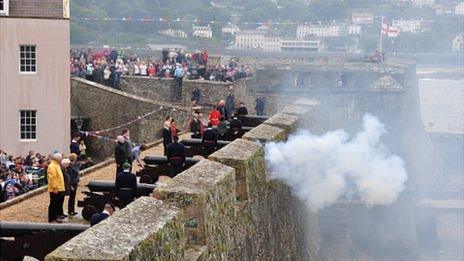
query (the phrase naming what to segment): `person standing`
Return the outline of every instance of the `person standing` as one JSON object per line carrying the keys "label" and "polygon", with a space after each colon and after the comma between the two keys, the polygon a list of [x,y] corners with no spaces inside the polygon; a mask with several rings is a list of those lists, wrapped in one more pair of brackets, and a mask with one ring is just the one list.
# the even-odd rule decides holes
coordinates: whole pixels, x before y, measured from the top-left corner
{"label": "person standing", "polygon": [[255,108],[256,112],[258,116],[264,116],[265,104],[265,102],[264,97],[260,97],[255,100],[255,103],[256,101]]}
{"label": "person standing", "polygon": [[184,75],[184,71],[181,64],[177,64],[176,69],[175,68],[174,75],[177,83],[177,87],[179,88],[180,91],[182,88],[182,82]]}
{"label": "person standing", "polygon": [[68,168],[68,170],[70,181],[70,189],[68,203],[68,215],[73,216],[77,214],[75,211],[75,199],[79,182],[80,180],[80,176],[79,172],[80,168],[79,164],[77,162],[78,156],[73,153],[69,155],[70,165]]}
{"label": "person standing", "polygon": [[248,115],[248,111],[243,102],[241,102],[240,101],[239,106],[237,109],[237,113],[238,117],[240,117]]}
{"label": "person standing", "polygon": [[218,135],[217,131],[213,129],[211,124],[209,124],[208,127],[203,134],[202,139],[202,145],[205,150],[205,155],[202,155],[206,157],[214,152],[217,146],[218,136]]}
{"label": "person standing", "polygon": [[208,117],[209,121],[212,126],[217,126],[219,123],[221,117],[221,113],[220,112],[217,108],[218,107],[214,106],[213,109]]}
{"label": "person standing", "polygon": [[235,108],[235,97],[233,93],[233,88],[231,88],[230,87],[228,96],[226,98],[226,107],[225,109],[226,113],[226,117],[225,119],[227,120],[231,119],[233,113]]}
{"label": "person standing", "polygon": [[72,136],[72,140],[70,146],[70,153],[75,153],[78,157],[80,154],[79,141],[80,143],[81,138],[80,134],[76,132]]}
{"label": "person standing", "polygon": [[192,91],[192,95],[191,100],[193,105],[199,104],[201,99],[202,93],[201,95],[201,91],[198,87],[194,87],[196,88]]}
{"label": "person standing", "polygon": [[126,154],[125,140],[124,136],[120,135],[118,136],[117,137],[117,143],[115,147],[115,155],[114,155],[116,163],[117,168],[116,173],[117,174],[123,171],[123,165],[125,162],[129,162],[131,157]]}
{"label": "person standing", "polygon": [[127,129],[123,129],[122,133],[121,134],[124,138],[125,139],[124,144],[125,152],[128,158],[128,161],[131,165],[132,167],[132,163],[134,159],[132,157],[132,152],[133,146],[132,142],[130,138],[130,131]]}
{"label": "person standing", "polygon": [[63,176],[64,181],[65,189],[62,193],[61,191],[62,197],[60,198],[61,202],[59,203],[60,205],[60,211],[59,218],[65,219],[67,216],[68,215],[64,214],[63,204],[64,206],[65,197],[70,195],[70,177],[69,172],[70,160],[66,158],[63,158],[61,162],[61,168]]}
{"label": "person standing", "polygon": [[177,136],[173,137],[173,143],[169,144],[167,148],[167,157],[169,162],[170,168],[170,177],[172,178],[174,177],[181,172],[182,172],[184,164],[185,164],[186,157],[186,153],[185,146],[182,144],[178,142],[179,138],[180,137]]}
{"label": "person standing", "polygon": [[136,175],[130,171],[132,165],[127,162],[123,164],[123,172],[118,173],[116,177],[115,183],[115,187],[116,195],[121,203],[123,207],[124,207],[131,203],[135,198],[135,194],[137,187],[137,182]]}
{"label": "person standing", "polygon": [[48,222],[53,223],[60,223],[63,221],[58,218],[60,210],[60,205],[62,194],[59,194],[65,191],[65,186],[63,174],[61,170],[60,163],[63,156],[59,153],[53,153],[51,161],[47,169],[48,191],[50,195],[50,201],[48,209]]}
{"label": "person standing", "polygon": [[171,122],[172,118],[168,116],[165,121],[163,125],[163,141],[164,151],[164,155],[167,155],[167,146],[172,143],[171,128]]}

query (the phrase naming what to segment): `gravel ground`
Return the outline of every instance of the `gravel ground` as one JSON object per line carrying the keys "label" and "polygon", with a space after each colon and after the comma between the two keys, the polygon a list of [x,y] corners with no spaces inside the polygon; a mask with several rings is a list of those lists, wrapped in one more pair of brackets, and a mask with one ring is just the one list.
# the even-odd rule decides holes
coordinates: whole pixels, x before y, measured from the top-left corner
{"label": "gravel ground", "polygon": [[[47,222],[49,198],[49,193],[43,193],[38,195],[4,209],[0,210],[0,220],[3,221],[30,222]],[[116,166],[115,164],[111,164],[81,178],[76,197],[76,211],[79,215],[64,220],[70,223],[85,223],[87,222],[80,217],[81,208],[77,208],[77,200],[82,200],[85,196],[82,192],[86,190],[86,185],[92,180],[114,180],[115,176]],[[163,155],[163,146],[160,144],[144,152],[142,157],[147,154],[156,155]],[[64,210],[67,214],[67,203],[68,197],[65,198]],[[180,137],[185,138],[190,137],[190,134],[185,134]],[[133,171],[137,171],[137,167],[136,169]]]}

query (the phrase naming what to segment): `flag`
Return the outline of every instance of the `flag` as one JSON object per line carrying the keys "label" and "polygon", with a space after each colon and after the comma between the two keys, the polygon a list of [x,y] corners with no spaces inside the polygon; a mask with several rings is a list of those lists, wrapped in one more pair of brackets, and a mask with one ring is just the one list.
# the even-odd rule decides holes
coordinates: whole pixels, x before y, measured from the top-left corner
{"label": "flag", "polygon": [[389,23],[387,19],[383,18],[381,28],[382,34],[386,35],[388,37],[398,37],[399,33],[399,31],[398,27],[392,26]]}

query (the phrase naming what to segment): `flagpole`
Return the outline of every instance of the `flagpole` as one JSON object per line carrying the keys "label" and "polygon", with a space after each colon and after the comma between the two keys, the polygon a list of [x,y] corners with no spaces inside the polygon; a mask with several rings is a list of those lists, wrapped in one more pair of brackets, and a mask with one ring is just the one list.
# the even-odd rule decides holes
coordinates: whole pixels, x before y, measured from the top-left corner
{"label": "flagpole", "polygon": [[382,63],[383,61],[383,29],[384,17],[382,17],[381,22],[380,31],[379,44],[380,60]]}

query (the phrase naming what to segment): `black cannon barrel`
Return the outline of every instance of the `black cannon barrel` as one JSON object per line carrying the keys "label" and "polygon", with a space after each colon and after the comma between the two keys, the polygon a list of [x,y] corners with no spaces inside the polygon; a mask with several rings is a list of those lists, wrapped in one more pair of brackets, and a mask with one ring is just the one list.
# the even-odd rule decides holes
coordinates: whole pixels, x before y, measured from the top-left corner
{"label": "black cannon barrel", "polygon": [[[201,139],[198,139],[193,138],[189,139],[183,139],[182,142],[185,146],[200,146],[202,144]],[[230,141],[220,140],[218,140],[218,146],[221,147],[225,146],[230,143]]]}
{"label": "black cannon barrel", "polygon": [[76,235],[80,233],[90,227],[89,225],[73,224],[61,224],[39,223],[11,222],[0,221],[0,237],[15,237],[27,235],[40,234],[61,234]]}
{"label": "black cannon barrel", "polygon": [[268,119],[270,117],[264,116],[251,115],[248,115],[244,116],[239,116],[238,119],[242,122],[242,126],[253,127],[255,127],[259,125]]}
{"label": "black cannon barrel", "polygon": [[[168,160],[166,156],[151,155],[147,155],[143,160],[147,165],[155,165],[164,164],[168,163]],[[199,162],[201,159],[194,158],[190,157],[187,157],[186,160],[186,164],[188,165],[192,165]]]}
{"label": "black cannon barrel", "polygon": [[[114,190],[115,188],[115,182],[113,181],[97,180],[93,180],[89,182],[87,186],[91,192],[110,192]],[[140,183],[137,184],[137,189],[140,193],[148,195],[150,193],[156,188],[156,185],[152,184]]]}

